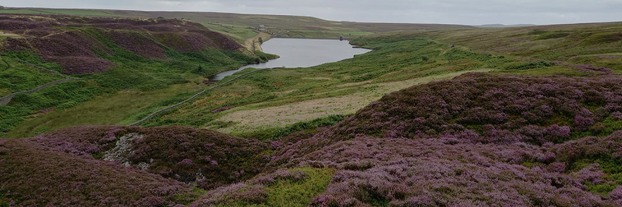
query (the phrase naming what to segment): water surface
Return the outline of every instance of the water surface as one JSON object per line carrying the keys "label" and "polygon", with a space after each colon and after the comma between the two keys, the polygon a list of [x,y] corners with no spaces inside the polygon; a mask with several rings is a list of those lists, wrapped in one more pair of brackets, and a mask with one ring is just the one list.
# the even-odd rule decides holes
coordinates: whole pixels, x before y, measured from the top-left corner
{"label": "water surface", "polygon": [[235,73],[243,70],[247,68],[254,68],[261,69],[285,67],[286,68],[295,68],[310,67],[328,63],[335,62],[351,58],[355,55],[366,53],[371,50],[360,48],[353,48],[349,41],[345,41],[321,39],[304,39],[282,38],[274,38],[262,44],[263,51],[267,53],[279,55],[280,58],[259,64],[248,65],[236,70],[226,71],[215,76],[213,80],[220,80]]}

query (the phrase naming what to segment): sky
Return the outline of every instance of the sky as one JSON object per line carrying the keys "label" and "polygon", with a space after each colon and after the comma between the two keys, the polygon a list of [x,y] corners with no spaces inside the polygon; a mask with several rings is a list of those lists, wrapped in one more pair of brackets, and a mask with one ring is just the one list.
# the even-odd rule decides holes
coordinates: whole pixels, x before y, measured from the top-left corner
{"label": "sky", "polygon": [[11,7],[77,8],[138,10],[153,11],[196,11],[242,13],[251,14],[273,14],[311,16],[329,20],[344,21],[374,22],[417,23],[438,23],[472,25],[495,24],[553,24],[622,21],[622,0],[347,0],[198,0],[52,0],[0,0],[0,5]]}

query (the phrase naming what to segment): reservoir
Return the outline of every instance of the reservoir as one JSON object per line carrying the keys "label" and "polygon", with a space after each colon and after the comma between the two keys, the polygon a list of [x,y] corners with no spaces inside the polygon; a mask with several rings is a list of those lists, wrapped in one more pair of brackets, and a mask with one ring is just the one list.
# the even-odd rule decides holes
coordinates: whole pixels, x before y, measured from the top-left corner
{"label": "reservoir", "polygon": [[280,58],[259,64],[248,65],[238,69],[229,71],[223,72],[214,76],[213,80],[220,80],[235,73],[243,70],[247,68],[255,68],[259,69],[278,68],[282,67],[287,68],[299,68],[316,66],[321,64],[335,62],[355,57],[353,55],[364,54],[371,50],[360,48],[355,48],[346,41],[327,39],[305,39],[283,38],[274,38],[262,44],[263,51],[267,53],[279,55]]}

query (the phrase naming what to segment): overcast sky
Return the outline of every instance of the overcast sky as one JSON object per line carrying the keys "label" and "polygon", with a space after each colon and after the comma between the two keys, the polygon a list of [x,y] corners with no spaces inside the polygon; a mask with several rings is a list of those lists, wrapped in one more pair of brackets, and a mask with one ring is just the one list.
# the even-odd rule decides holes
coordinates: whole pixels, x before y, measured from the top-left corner
{"label": "overcast sky", "polygon": [[0,5],[12,7],[82,8],[172,11],[198,11],[267,14],[279,14],[312,16],[330,20],[347,21],[374,22],[440,23],[476,25],[489,24],[551,24],[593,22],[622,21],[622,0],[347,0],[200,0],[0,0]]}

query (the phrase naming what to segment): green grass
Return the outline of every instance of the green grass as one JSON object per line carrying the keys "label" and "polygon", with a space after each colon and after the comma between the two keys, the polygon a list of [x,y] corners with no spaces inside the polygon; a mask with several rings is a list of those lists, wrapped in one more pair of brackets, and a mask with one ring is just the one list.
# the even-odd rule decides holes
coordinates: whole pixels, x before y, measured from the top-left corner
{"label": "green grass", "polygon": [[[111,50],[98,55],[113,63],[114,67],[107,71],[95,74],[73,75],[75,80],[57,85],[31,94],[19,94],[6,106],[0,106],[0,137],[20,137],[33,135],[51,130],[78,125],[101,124],[126,124],[138,119],[143,115],[188,97],[206,86],[201,82],[206,78],[222,71],[233,69],[266,56],[252,57],[238,52],[210,49],[193,53],[182,53],[166,47],[168,59],[148,59],[128,51],[115,44],[99,29],[87,27],[65,28],[91,36]],[[67,78],[60,74],[61,69],[58,65],[47,62],[30,52],[11,52],[3,51],[0,56],[0,96],[33,88],[52,81]]]}
{"label": "green grass", "polygon": [[[4,54],[0,54],[0,96],[20,91],[31,89],[49,82],[65,78],[59,74],[60,68],[58,65],[46,63],[34,54],[27,52],[18,52],[20,53]],[[40,67],[33,67],[32,65],[26,64],[26,62],[35,63],[42,66]]]}
{"label": "green grass", "polygon": [[[384,94],[420,83],[425,83],[427,77],[434,77],[426,81],[447,79],[469,71],[486,71],[490,70],[507,71],[525,71],[516,69],[508,69],[509,65],[528,64],[514,58],[478,52],[463,48],[450,48],[448,44],[443,44],[428,38],[409,35],[395,35],[364,38],[355,40],[354,43],[375,50],[351,59],[310,68],[300,69],[281,69],[262,71],[217,89],[178,109],[153,120],[146,125],[166,125],[171,123],[215,129],[236,135],[266,139],[282,136],[291,130],[291,126],[297,123],[305,123],[333,115],[348,115],[383,96]],[[552,67],[543,66],[536,69],[540,71],[554,70]],[[255,121],[250,124],[237,123],[240,121]],[[222,108],[230,109],[217,113],[213,112]],[[290,120],[286,117],[297,117]]]}
{"label": "green grass", "polygon": [[578,24],[574,25],[558,25],[501,29],[466,30],[457,32],[439,32],[423,33],[421,34],[434,36],[437,40],[466,47],[483,52],[513,56],[529,59],[533,62],[538,61],[561,61],[567,64],[587,64],[602,67],[609,67],[617,73],[622,72],[622,58],[607,57],[608,54],[619,52],[622,45],[622,36],[615,32],[622,29],[622,22],[612,23]]}
{"label": "green grass", "polygon": [[601,157],[599,158],[588,158],[575,161],[572,165],[572,170],[577,171],[585,167],[594,163],[598,163],[601,169],[606,175],[604,178],[604,182],[597,184],[586,182],[588,183],[584,183],[590,192],[598,194],[602,196],[606,196],[610,192],[622,184],[622,161],[608,157]]}
{"label": "green grass", "polygon": [[[82,80],[62,84],[33,94],[16,96],[8,106],[0,106],[0,116],[7,118],[0,121],[0,128],[4,132],[10,132],[11,137],[30,135],[67,126],[90,124],[123,124],[137,118],[135,114],[156,109],[188,96],[206,86],[201,82],[204,78],[221,71],[242,65],[241,60],[235,60],[225,54],[215,51],[207,51],[199,56],[180,54],[172,54],[177,59],[160,61],[154,60],[142,60],[136,57],[112,56],[107,58],[118,64],[116,68],[103,73],[79,76]],[[11,91],[30,88],[47,81],[46,77],[54,77],[35,74],[27,74],[31,77],[36,77],[41,79],[32,82],[19,88],[15,87]],[[196,74],[195,70],[199,65],[206,69],[203,74]],[[203,59],[197,57],[210,57],[211,62],[207,62]],[[38,113],[41,110],[54,112],[48,113]],[[30,114],[35,115],[22,122]]]}
{"label": "green grass", "polygon": [[[7,118],[0,121],[1,130],[5,133],[15,127],[19,128],[9,134],[13,136],[21,136],[33,134],[76,124],[122,124],[128,122],[125,118],[145,110],[156,108],[162,104],[158,103],[171,99],[179,100],[181,97],[185,97],[203,87],[201,81],[203,75],[208,76],[227,69],[238,67],[241,63],[222,53],[213,51],[202,54],[214,58],[211,63],[195,57],[180,54],[174,55],[184,57],[173,60],[162,61],[133,59],[121,56],[107,57],[119,66],[104,73],[78,76],[83,80],[66,83],[32,94],[16,96],[9,105],[0,107],[0,116]],[[14,87],[11,91],[30,88],[47,81],[46,77],[54,77],[30,73],[26,75],[42,79],[33,81],[26,85],[27,81],[23,81],[24,86]],[[203,74],[195,74],[193,70],[201,64],[207,72]],[[22,123],[25,118],[33,113],[37,115]],[[39,113],[38,110],[55,111],[51,113]],[[97,99],[88,101],[98,96],[102,96]],[[118,92],[126,90],[126,94]],[[172,85],[186,85],[172,87]],[[216,58],[222,58],[221,62]]]}
{"label": "green grass", "polygon": [[[215,129],[236,135],[264,138],[278,137],[291,126],[296,123],[304,123],[333,115],[346,115],[352,113],[383,95],[425,81],[416,81],[428,77],[440,77],[431,80],[438,80],[452,78],[452,74],[458,74],[469,71],[491,71],[495,73],[534,76],[562,75],[567,76],[597,76],[599,72],[579,69],[578,64],[587,64],[600,67],[609,67],[616,73],[622,60],[619,56],[622,41],[612,42],[607,45],[582,41],[582,39],[597,38],[600,33],[608,34],[608,28],[622,27],[617,23],[598,25],[590,25],[552,26],[537,33],[531,28],[486,29],[451,31],[400,33],[370,36],[353,40],[354,44],[373,49],[370,53],[358,56],[352,59],[305,69],[283,69],[264,71],[242,79],[209,93],[193,102],[152,121],[147,125],[157,125],[173,123]],[[339,107],[331,105],[331,101],[337,101],[346,105],[357,102],[364,102],[363,106]],[[215,113],[220,107],[229,109]]]}
{"label": "green grass", "polygon": [[194,201],[198,199],[208,191],[198,187],[193,187],[192,191],[182,194],[175,195],[173,199],[175,201],[182,204],[187,205],[191,204]]}
{"label": "green grass", "polygon": [[190,96],[205,86],[199,80],[195,82],[173,85],[167,88],[143,91],[134,89],[116,92],[112,94],[95,97],[91,100],[82,103],[72,102],[65,103],[50,111],[33,114],[24,122],[18,125],[5,136],[9,137],[24,137],[33,136],[44,132],[51,131],[68,127],[83,125],[113,125],[117,124],[126,125],[135,122],[150,112],[168,106],[172,102],[176,102],[183,98]]}
{"label": "green grass", "polygon": [[267,198],[265,202],[261,203],[247,203],[240,201],[231,201],[231,203],[224,203],[215,205],[221,207],[230,207],[232,206],[239,207],[299,207],[308,206],[314,197],[325,191],[331,181],[335,171],[334,169],[322,168],[315,168],[305,167],[303,168],[297,168],[289,169],[289,171],[298,172],[304,172],[306,175],[305,179],[296,181],[290,180],[279,180],[272,184],[265,187]]}
{"label": "green grass", "polygon": [[299,168],[295,169],[290,169],[290,171],[303,171],[308,177],[301,182],[286,180],[279,181],[265,189],[268,193],[267,206],[282,207],[287,207],[308,206],[313,198],[323,191],[325,191],[334,174],[334,170],[329,169],[307,168]]}
{"label": "green grass", "polygon": [[[609,30],[613,28],[622,28],[622,23],[595,25],[568,25],[532,28],[437,30],[426,30],[375,35],[354,39],[352,43],[375,50],[369,53],[347,60],[304,69],[281,69],[261,71],[209,92],[175,110],[166,113],[144,124],[148,126],[168,125],[172,124],[211,128],[236,135],[269,139],[283,136],[293,131],[292,127],[297,123],[310,123],[314,120],[324,120],[328,117],[352,114],[369,103],[388,93],[414,85],[438,80],[449,79],[466,72],[473,71],[520,75],[546,76],[550,75],[581,76],[595,75],[599,72],[580,70],[575,66],[582,64],[611,68],[616,74],[622,72],[620,53],[621,43]],[[82,77],[82,81],[65,85],[62,92],[57,89],[51,89],[47,92],[16,98],[27,103],[33,103],[34,107],[27,107],[24,103],[20,109],[12,109],[15,113],[0,113],[10,121],[0,123],[3,129],[13,127],[27,116],[39,110],[60,106],[67,113],[81,113],[89,109],[106,121],[98,122],[79,117],[76,122],[85,124],[96,123],[124,124],[184,98],[186,94],[166,93],[165,100],[156,99],[145,101],[145,106],[136,109],[116,111],[124,115],[103,116],[105,107],[88,101],[95,97],[110,97],[113,101],[118,91],[165,91],[172,85],[186,84],[200,77],[255,60],[241,54],[224,54],[217,51],[208,51],[198,54],[185,54],[169,51],[170,60],[164,61],[147,60],[121,49],[105,38],[97,29],[81,29],[112,48],[114,52],[110,55],[102,54],[106,59],[121,65],[113,70],[100,74]],[[371,34],[370,29],[359,29],[351,24],[330,22],[312,18],[299,17],[293,22],[283,23],[283,16],[172,12],[168,13],[130,12],[124,16],[150,17],[155,15],[167,17],[182,15],[231,35],[239,40],[254,36],[253,26],[263,24],[275,31],[290,27],[292,34],[311,37],[351,32],[354,36]],[[17,77],[5,87],[0,89],[0,94],[6,94],[18,89],[31,87],[47,80],[33,72],[23,75],[9,71]],[[58,128],[44,122],[54,119],[52,115],[43,114],[29,120],[41,124],[24,124],[23,129],[45,128]],[[74,122],[67,122],[57,127],[72,126]],[[104,11],[108,14],[121,15],[118,11]],[[307,22],[302,25],[291,23],[298,21]],[[30,75],[42,80],[24,78]],[[381,24],[374,27],[381,28],[387,26]],[[59,96],[48,100],[55,93]],[[21,130],[14,137],[28,130]],[[108,104],[122,107],[123,104]],[[270,26],[282,22],[278,27]],[[69,12],[62,9],[55,12]]]}

